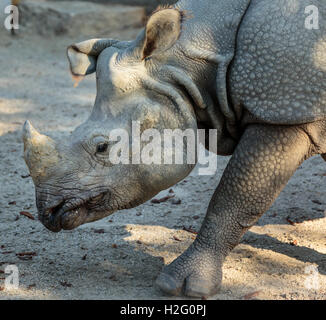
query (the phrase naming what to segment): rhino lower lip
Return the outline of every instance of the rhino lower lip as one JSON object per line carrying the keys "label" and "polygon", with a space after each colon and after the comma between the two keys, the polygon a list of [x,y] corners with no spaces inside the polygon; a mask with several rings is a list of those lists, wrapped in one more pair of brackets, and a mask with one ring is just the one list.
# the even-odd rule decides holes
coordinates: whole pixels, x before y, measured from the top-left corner
{"label": "rhino lower lip", "polygon": [[58,232],[62,229],[67,230],[71,230],[84,223],[85,220],[87,219],[89,208],[94,207],[95,204],[102,200],[107,193],[104,192],[85,201],[74,207],[68,207],[66,201],[61,201],[58,205],[47,210],[45,215],[40,215],[40,219],[43,224],[50,230],[54,232]]}
{"label": "rhino lower lip", "polygon": [[54,232],[58,232],[62,230],[69,230],[73,229],[83,223],[87,216],[88,211],[84,205],[67,210],[63,210],[63,206],[61,205],[51,209],[50,214],[46,215],[41,215],[40,220],[50,231]]}
{"label": "rhino lower lip", "polygon": [[80,225],[85,221],[87,217],[88,211],[85,206],[81,206],[79,207],[64,213],[61,216],[61,225],[62,229],[66,230],[70,230]]}

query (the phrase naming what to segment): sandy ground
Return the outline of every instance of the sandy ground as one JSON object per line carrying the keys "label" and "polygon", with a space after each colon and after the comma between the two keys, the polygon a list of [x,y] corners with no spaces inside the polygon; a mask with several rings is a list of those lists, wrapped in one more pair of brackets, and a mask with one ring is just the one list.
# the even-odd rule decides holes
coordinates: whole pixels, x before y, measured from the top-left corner
{"label": "sandy ground", "polygon": [[[195,234],[185,231],[183,227],[198,230],[204,217],[209,200],[229,159],[219,157],[217,174],[213,176],[198,176],[196,169],[189,177],[172,188],[181,202],[178,206],[169,202],[158,204],[148,202],[137,208],[116,213],[100,221],[82,226],[71,232],[52,233],[44,228],[39,222],[20,215],[20,211],[28,211],[36,218],[34,187],[24,162],[21,129],[23,123],[27,118],[41,131],[58,138],[69,132],[87,118],[95,98],[95,80],[93,76],[88,77],[75,89],[69,74],[65,53],[66,46],[80,39],[64,37],[45,38],[24,34],[12,39],[7,31],[0,27],[0,288],[0,299],[168,299],[154,287],[154,281],[164,264],[169,263],[184,251],[195,238]],[[224,266],[223,286],[221,292],[210,299],[326,299],[326,164],[319,156],[304,162],[274,205],[244,237],[241,243],[228,257]],[[19,268],[20,286],[18,290],[10,291],[3,289],[5,274],[1,273],[8,264],[14,264]],[[138,30],[120,31],[120,38],[133,38]],[[35,252],[31,259],[24,260],[16,254],[24,252]],[[167,195],[167,190],[157,197]],[[115,37],[119,34],[105,34]]]}

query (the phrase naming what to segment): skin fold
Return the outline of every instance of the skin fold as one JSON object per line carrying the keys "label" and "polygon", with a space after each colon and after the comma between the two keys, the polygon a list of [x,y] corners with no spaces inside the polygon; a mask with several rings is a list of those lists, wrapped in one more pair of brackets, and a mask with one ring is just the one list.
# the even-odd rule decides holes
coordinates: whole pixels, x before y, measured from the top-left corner
{"label": "skin fold", "polygon": [[[132,41],[121,41],[109,39],[93,39],[71,45],[67,51],[71,73],[79,79],[96,71],[97,93],[94,107],[88,120],[77,128],[65,139],[58,141],[37,132],[27,120],[23,128],[24,156],[35,185],[37,206],[40,220],[47,228],[55,232],[74,229],[82,224],[102,219],[116,211],[138,206],[186,177],[196,164],[113,164],[108,155],[118,143],[112,138],[112,130],[123,129],[131,135],[135,120],[139,123],[139,134],[150,128],[162,133],[166,129],[215,129],[217,133],[216,154],[221,155],[233,155],[209,204],[206,217],[195,241],[184,253],[169,265],[164,267],[156,282],[158,287],[167,294],[201,297],[215,294],[221,286],[223,261],[230,251],[239,243],[242,236],[270,207],[300,164],[309,157],[320,154],[326,159],[326,82],[322,80],[326,78],[326,23],[321,21],[319,30],[305,30],[304,25],[305,7],[314,3],[326,17],[326,5],[323,0],[228,0],[214,1],[181,0],[174,7],[160,8],[150,17],[144,30]],[[134,156],[132,149],[133,142],[127,139],[124,143],[130,147],[125,156],[131,162]],[[184,143],[180,151],[186,157],[187,147]],[[149,142],[141,141],[140,148]]]}

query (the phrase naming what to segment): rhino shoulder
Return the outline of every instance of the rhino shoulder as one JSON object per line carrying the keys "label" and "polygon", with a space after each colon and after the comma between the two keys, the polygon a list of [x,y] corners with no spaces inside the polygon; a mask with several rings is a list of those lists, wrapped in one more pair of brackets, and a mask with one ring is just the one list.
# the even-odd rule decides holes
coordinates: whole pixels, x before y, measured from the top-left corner
{"label": "rhino shoulder", "polygon": [[238,32],[236,54],[230,72],[230,81],[231,93],[234,107],[239,116],[243,113],[243,107],[261,121],[276,124],[299,124],[326,119],[326,19],[320,17],[326,17],[326,3],[322,0],[313,1],[318,8],[320,18],[318,22],[318,28],[307,28],[305,24],[309,16],[306,8],[311,4],[311,0],[292,1],[274,0],[253,0],[242,22]]}

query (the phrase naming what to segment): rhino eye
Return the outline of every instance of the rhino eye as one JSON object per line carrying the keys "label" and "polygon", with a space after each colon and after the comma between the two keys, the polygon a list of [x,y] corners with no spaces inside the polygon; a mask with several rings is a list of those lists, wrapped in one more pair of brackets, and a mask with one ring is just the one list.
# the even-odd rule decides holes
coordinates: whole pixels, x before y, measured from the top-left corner
{"label": "rhino eye", "polygon": [[108,143],[99,143],[96,148],[96,153],[105,153],[108,149]]}

